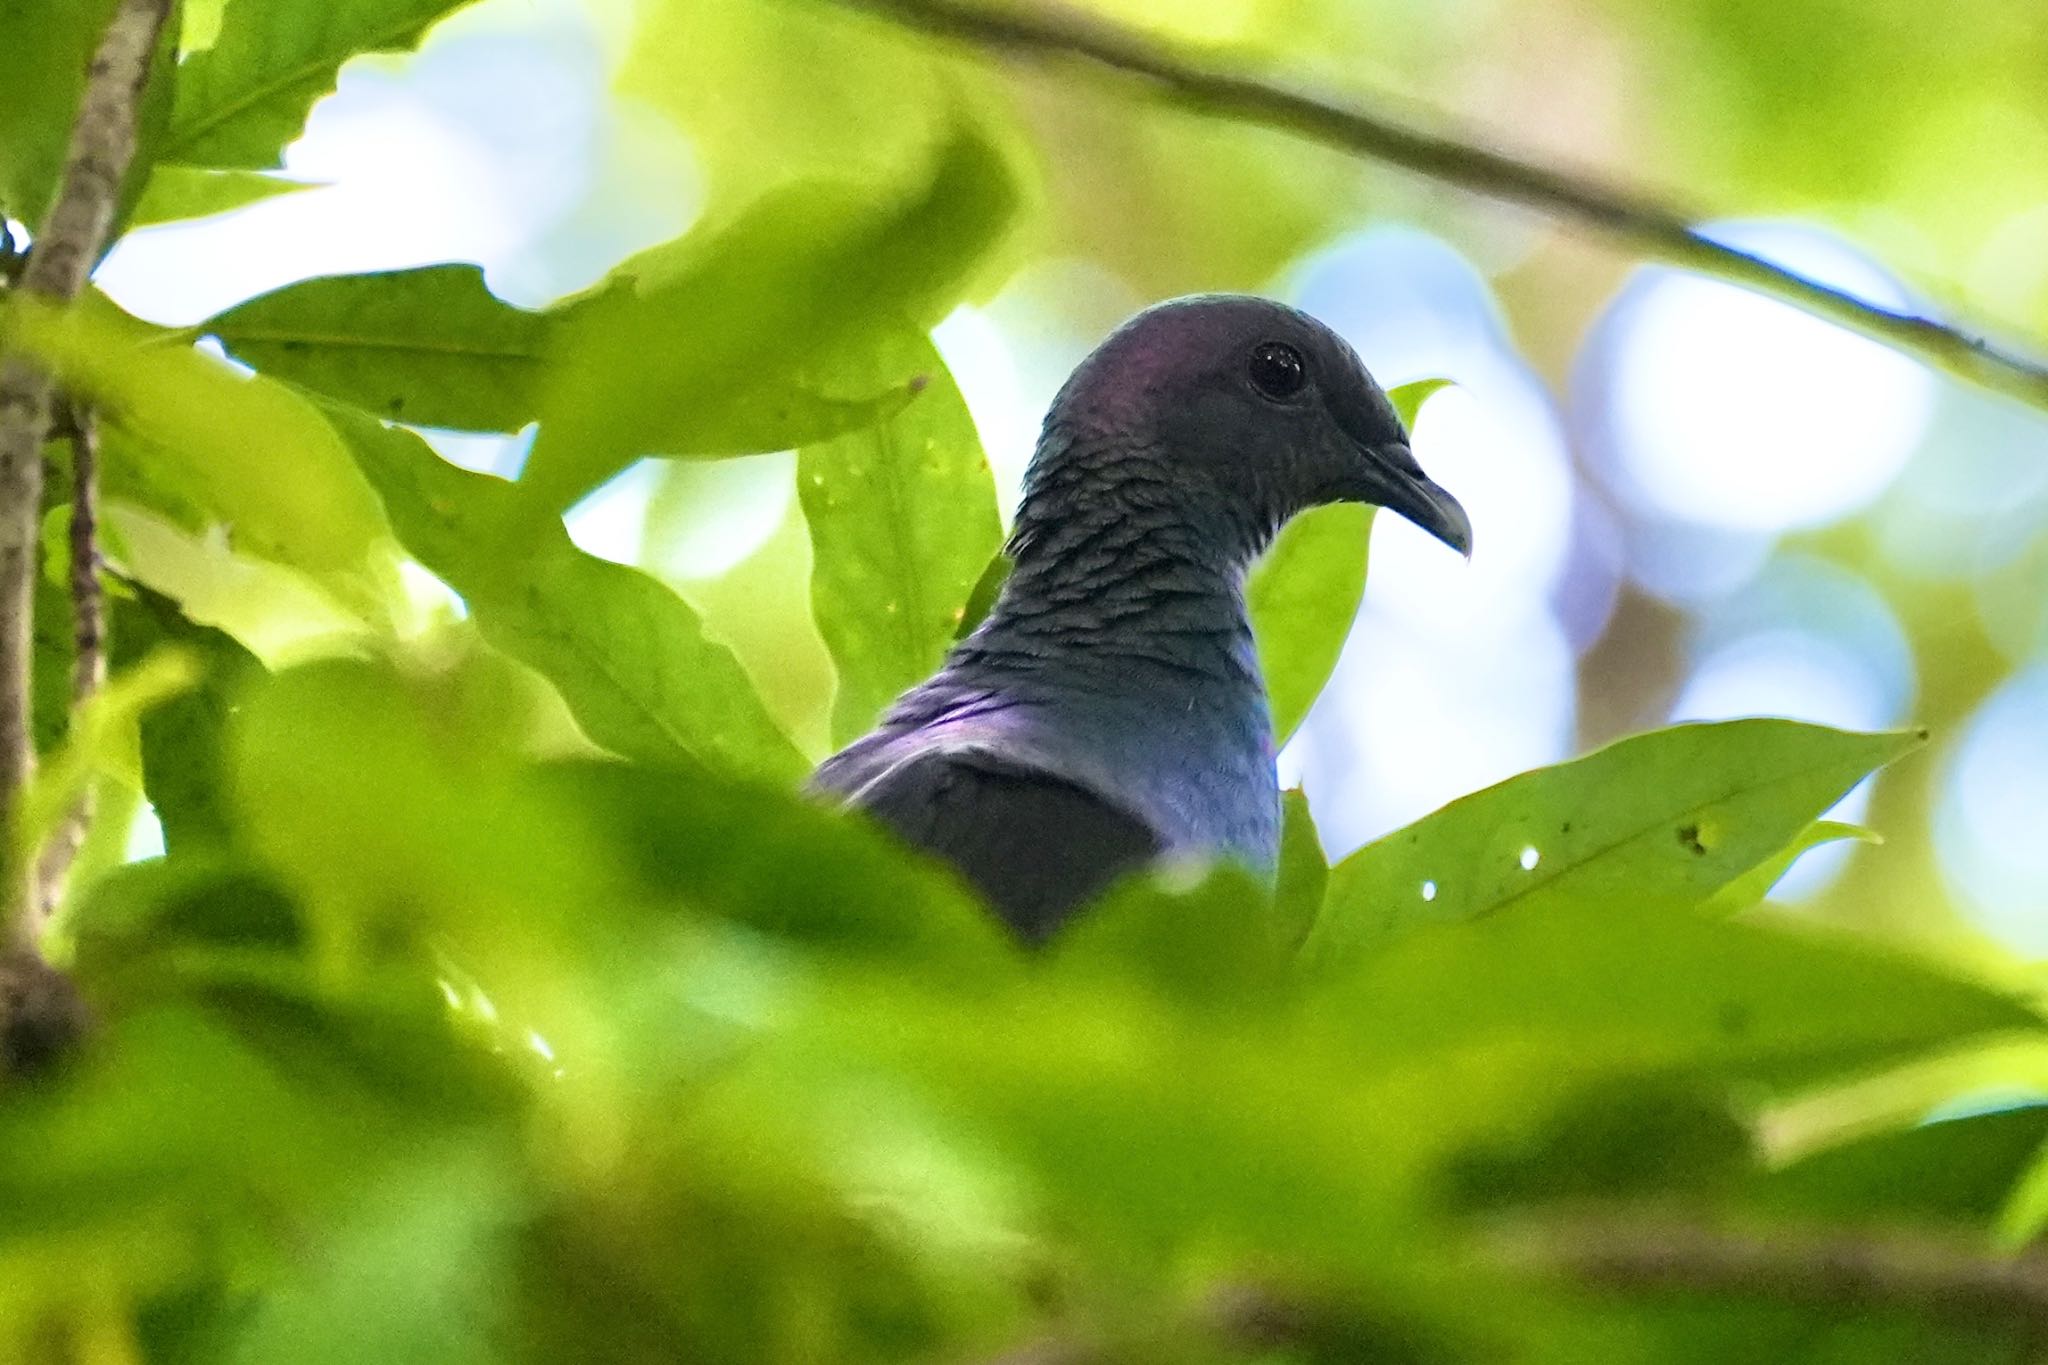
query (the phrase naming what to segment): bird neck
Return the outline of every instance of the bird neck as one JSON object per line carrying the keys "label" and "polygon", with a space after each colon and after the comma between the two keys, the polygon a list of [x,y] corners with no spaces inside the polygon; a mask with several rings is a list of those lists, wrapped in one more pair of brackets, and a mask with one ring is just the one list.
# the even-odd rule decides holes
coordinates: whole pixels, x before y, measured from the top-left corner
{"label": "bird neck", "polygon": [[1060,673],[1093,691],[1118,690],[1203,700],[1234,709],[1263,701],[1264,694],[1245,606],[1245,571],[1273,533],[1269,519],[1195,497],[1166,451],[1150,445],[1067,439],[1051,429],[1028,478],[1009,550],[1016,566],[990,616],[962,650],[981,663]]}

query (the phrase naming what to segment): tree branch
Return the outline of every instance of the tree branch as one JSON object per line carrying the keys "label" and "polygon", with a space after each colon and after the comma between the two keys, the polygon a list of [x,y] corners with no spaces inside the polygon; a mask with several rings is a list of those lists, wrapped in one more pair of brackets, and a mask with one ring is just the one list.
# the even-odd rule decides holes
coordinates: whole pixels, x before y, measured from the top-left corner
{"label": "tree branch", "polygon": [[[73,627],[73,659],[71,709],[74,719],[104,684],[106,675],[104,598],[97,538],[99,491],[98,419],[90,407],[80,402],[59,400],[73,452],[72,498],[68,529],[69,585]],[[82,849],[94,815],[95,791],[89,783],[84,787],[42,853],[36,874],[42,921],[47,921],[59,903],[70,869]]]}
{"label": "tree branch", "polygon": [[[114,217],[119,190],[135,151],[137,106],[171,0],[122,0],[92,61],[60,184],[46,223],[34,239],[16,291],[38,301],[62,306],[76,297],[103,246]],[[34,581],[42,487],[42,447],[49,428],[54,389],[50,371],[29,356],[13,353],[0,358],[0,829],[11,829],[18,798],[35,766],[30,713]],[[14,857],[11,838],[5,841],[5,944],[21,951],[32,946],[36,904],[33,859]]]}
{"label": "tree branch", "polygon": [[2032,1252],[2003,1257],[1964,1241],[1919,1234],[1831,1229],[1734,1231],[1677,1219],[1615,1214],[1581,1214],[1510,1226],[1494,1236],[1493,1249],[1510,1267],[1625,1292],[1682,1291],[1743,1296],[1849,1312],[1874,1309],[1917,1312],[1979,1327],[2048,1335],[2048,1258]]}
{"label": "tree branch", "polygon": [[1039,0],[1028,8],[987,8],[960,0],[835,0],[918,30],[982,48],[1041,58],[1074,58],[1143,82],[1172,103],[1200,112],[1280,129],[1490,198],[1513,202],[1595,228],[1648,255],[1768,295],[1897,349],[1969,382],[2048,410],[2048,365],[1926,316],[1883,308],[1710,238],[1692,225],[1698,219],[1641,194],[1591,176],[1518,159],[1476,143],[1414,128],[1387,116],[1256,79],[1191,64],[1132,32],[1050,0]]}

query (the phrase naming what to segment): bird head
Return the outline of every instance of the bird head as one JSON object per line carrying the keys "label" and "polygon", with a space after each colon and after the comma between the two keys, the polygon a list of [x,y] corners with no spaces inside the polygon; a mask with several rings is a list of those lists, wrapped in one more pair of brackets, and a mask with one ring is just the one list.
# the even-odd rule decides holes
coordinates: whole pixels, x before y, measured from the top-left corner
{"label": "bird head", "polygon": [[1349,345],[1321,322],[1286,305],[1248,295],[1196,295],[1155,305],[1127,321],[1081,364],[1056,401],[1048,427],[1071,426],[1107,439],[1130,440],[1173,454],[1173,478],[1188,495],[1203,502],[1248,510],[1266,536],[1298,511],[1330,502],[1357,502],[1386,507],[1468,556],[1472,529],[1461,504],[1420,469],[1394,406]]}

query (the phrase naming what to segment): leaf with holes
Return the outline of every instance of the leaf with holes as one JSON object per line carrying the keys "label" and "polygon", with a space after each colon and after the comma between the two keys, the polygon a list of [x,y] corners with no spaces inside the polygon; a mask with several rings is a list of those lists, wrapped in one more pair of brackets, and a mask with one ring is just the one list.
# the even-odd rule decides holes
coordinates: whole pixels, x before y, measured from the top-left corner
{"label": "leaf with holes", "polygon": [[312,105],[333,90],[341,64],[358,54],[411,48],[434,22],[466,4],[469,0],[230,0],[213,46],[191,56],[179,66],[169,128],[160,151],[165,159],[200,165],[257,170],[278,166],[284,146],[300,135]]}
{"label": "leaf with holes", "polygon": [[233,356],[257,369],[387,417],[417,425],[487,431],[515,431],[536,416],[541,368],[557,317],[519,309],[496,298],[485,286],[481,269],[471,265],[444,265],[405,270],[307,280],[247,301],[201,324],[199,330],[216,336]]}
{"label": "leaf with holes", "polygon": [[1351,961],[1421,923],[1478,917],[1512,906],[1522,909],[1591,902],[1653,907],[1696,905],[1780,852],[1860,779],[1923,742],[1918,732],[1858,734],[1788,720],[1756,719],[1677,726],[1625,739],[1580,759],[1523,774],[1459,800],[1351,855],[1338,865],[1306,951],[1312,961],[1327,964]]}
{"label": "leaf with holes", "polygon": [[[1247,602],[1271,704],[1275,745],[1284,745],[1302,722],[1334,670],[1359,609],[1365,588],[1372,509],[1350,503],[1313,509],[1289,521],[1247,579]],[[1447,385],[1445,380],[1424,380],[1398,387],[1389,393],[1404,424],[1411,428],[1424,400]]]}
{"label": "leaf with holes", "polygon": [[971,417],[945,365],[928,340],[912,333],[889,343],[879,363],[891,372],[909,362],[926,379],[917,397],[902,411],[875,426],[800,451],[797,486],[813,544],[812,605],[819,628],[839,671],[832,730],[835,744],[863,734],[889,700],[938,669],[1001,537],[993,480]]}

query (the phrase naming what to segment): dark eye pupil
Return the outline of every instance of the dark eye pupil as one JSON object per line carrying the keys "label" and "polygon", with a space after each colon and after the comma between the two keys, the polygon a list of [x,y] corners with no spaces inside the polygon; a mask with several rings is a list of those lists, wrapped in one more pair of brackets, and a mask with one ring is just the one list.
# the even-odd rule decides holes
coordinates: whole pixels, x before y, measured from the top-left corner
{"label": "dark eye pupil", "polygon": [[1305,382],[1305,365],[1299,353],[1293,348],[1281,343],[1265,343],[1256,348],[1252,354],[1250,364],[1251,378],[1260,390],[1273,398],[1286,398],[1299,391]]}

